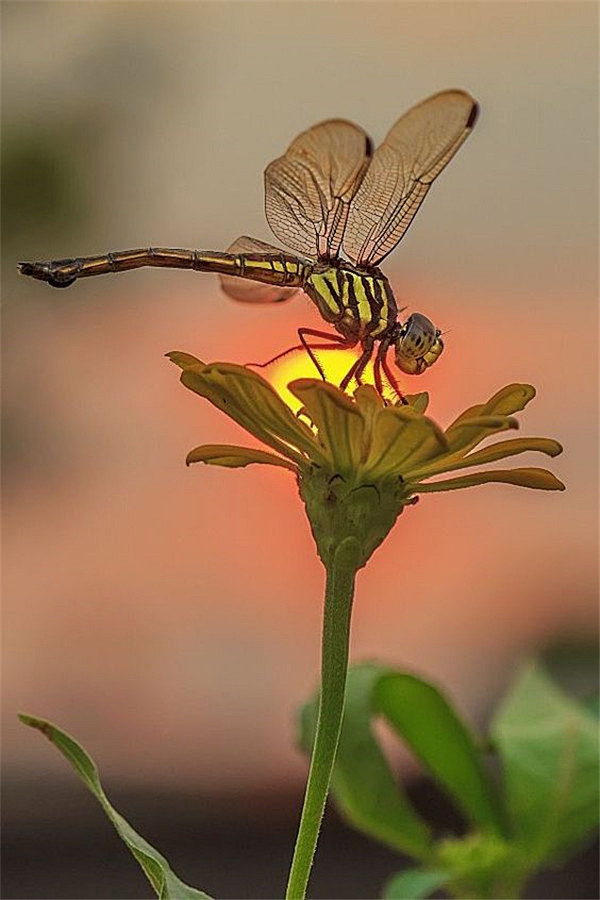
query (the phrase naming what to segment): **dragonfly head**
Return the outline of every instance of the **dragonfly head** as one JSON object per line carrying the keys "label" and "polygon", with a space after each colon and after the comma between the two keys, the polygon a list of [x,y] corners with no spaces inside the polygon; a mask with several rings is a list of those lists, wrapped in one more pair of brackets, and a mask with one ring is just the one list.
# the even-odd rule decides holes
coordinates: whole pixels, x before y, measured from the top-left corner
{"label": "dragonfly head", "polygon": [[440,336],[441,332],[434,326],[432,322],[420,313],[412,313],[403,325],[399,326],[395,340],[395,357],[396,365],[404,372],[408,374],[421,374],[438,359],[442,352],[444,346]]}

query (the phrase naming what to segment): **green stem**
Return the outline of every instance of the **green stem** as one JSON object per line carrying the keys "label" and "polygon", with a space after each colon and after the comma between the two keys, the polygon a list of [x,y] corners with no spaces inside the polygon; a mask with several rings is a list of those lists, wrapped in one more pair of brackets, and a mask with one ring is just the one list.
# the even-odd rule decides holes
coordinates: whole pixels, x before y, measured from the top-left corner
{"label": "green stem", "polygon": [[349,651],[350,626],[355,577],[358,566],[358,543],[354,537],[344,539],[337,548],[327,568],[327,575],[322,638],[321,690],[317,725],[304,801],[286,893],[286,900],[304,900],[332,774],[342,723]]}

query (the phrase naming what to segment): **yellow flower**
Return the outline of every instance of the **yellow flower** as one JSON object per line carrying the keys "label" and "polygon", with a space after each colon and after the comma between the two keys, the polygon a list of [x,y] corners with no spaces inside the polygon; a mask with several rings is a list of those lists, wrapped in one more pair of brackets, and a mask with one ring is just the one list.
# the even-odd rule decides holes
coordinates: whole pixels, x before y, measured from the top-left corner
{"label": "yellow flower", "polygon": [[416,502],[419,494],[456,489],[492,482],[499,482],[546,490],[564,490],[564,485],[548,470],[537,468],[486,469],[439,480],[441,474],[477,467],[528,451],[539,451],[554,457],[563,450],[557,441],[544,438],[508,439],[474,450],[485,438],[519,427],[514,415],[535,396],[535,388],[522,383],[505,386],[485,403],[468,408],[445,431],[426,415],[427,394],[407,396],[408,405],[387,406],[371,385],[361,385],[351,397],[329,383],[314,379],[297,379],[288,388],[303,404],[301,419],[293,413],[267,381],[250,369],[230,363],[205,364],[191,355],[175,351],[167,356],[182,369],[181,380],[185,386],[207,399],[275,452],[225,445],[202,445],[189,452],[186,463],[201,462],[233,468],[259,462],[295,471],[320,554],[325,564],[343,537],[356,536],[363,548],[362,566],[406,505]]}

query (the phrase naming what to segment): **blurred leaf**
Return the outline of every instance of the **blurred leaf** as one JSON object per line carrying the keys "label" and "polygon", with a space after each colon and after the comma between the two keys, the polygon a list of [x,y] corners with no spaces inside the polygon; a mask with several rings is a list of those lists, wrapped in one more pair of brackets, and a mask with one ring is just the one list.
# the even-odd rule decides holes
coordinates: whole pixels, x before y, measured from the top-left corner
{"label": "blurred leaf", "polygon": [[560,691],[540,668],[531,663],[522,673],[501,706],[493,721],[492,734],[502,759],[508,804],[516,841],[526,849],[534,865],[544,860],[562,856],[579,844],[598,824],[598,722],[585,708]]}
{"label": "blurred leaf", "polygon": [[391,672],[379,679],[374,689],[374,704],[377,711],[381,712],[441,785],[460,806],[470,821],[481,829],[503,834],[505,830],[503,812],[494,786],[486,771],[483,758],[469,730],[436,687],[408,673]]}
{"label": "blurred leaf", "polygon": [[[345,710],[340,741],[332,781],[332,791],[341,813],[357,829],[395,849],[419,859],[427,859],[431,854],[431,840],[428,828],[413,809],[400,785],[396,782],[371,730],[373,689],[381,675],[388,670],[368,664],[351,667],[348,675]],[[318,696],[303,707],[300,714],[299,744],[308,755],[314,739],[318,706]]]}
{"label": "blurred leaf", "polygon": [[600,649],[594,635],[589,637],[593,639],[561,640],[553,642],[540,654],[540,664],[553,683],[560,689],[589,708],[594,706],[593,700],[598,697],[598,686],[600,682]]}
{"label": "blurred leaf", "polygon": [[595,717],[600,719],[600,695],[595,695],[597,696],[587,698],[584,702],[585,709]]}
{"label": "blurred leaf", "polygon": [[392,877],[384,887],[383,896],[384,900],[419,900],[426,897],[438,888],[443,886],[448,881],[448,873],[438,869],[430,870],[416,868],[404,871]]}
{"label": "blurred leaf", "polygon": [[174,874],[166,859],[138,834],[120,814],[112,807],[103,790],[96,765],[83,748],[70,736],[46,720],[19,713],[19,718],[23,723],[39,730],[50,740],[70,763],[84,783],[99,802],[121,838],[141,867],[160,900],[210,900],[208,895],[185,884]]}
{"label": "blurred leaf", "polygon": [[26,250],[32,233],[40,239],[45,235],[67,234],[82,224],[84,204],[81,174],[86,163],[81,135],[86,133],[77,122],[63,121],[55,127],[9,133],[3,142],[3,150],[1,162],[2,204],[2,228],[5,241],[19,242],[21,254]]}

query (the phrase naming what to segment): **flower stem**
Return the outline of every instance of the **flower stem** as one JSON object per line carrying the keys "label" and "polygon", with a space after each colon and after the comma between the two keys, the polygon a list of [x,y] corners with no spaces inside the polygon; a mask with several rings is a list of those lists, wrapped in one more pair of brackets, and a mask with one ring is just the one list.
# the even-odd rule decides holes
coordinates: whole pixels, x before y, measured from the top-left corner
{"label": "flower stem", "polygon": [[356,572],[359,566],[360,543],[353,537],[347,537],[338,546],[327,567],[327,575],[322,637],[321,688],[317,725],[304,801],[286,893],[286,900],[304,900],[332,774],[342,723],[349,651],[350,624]]}

